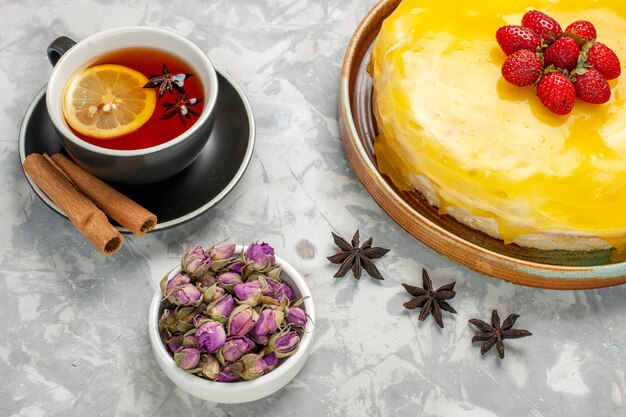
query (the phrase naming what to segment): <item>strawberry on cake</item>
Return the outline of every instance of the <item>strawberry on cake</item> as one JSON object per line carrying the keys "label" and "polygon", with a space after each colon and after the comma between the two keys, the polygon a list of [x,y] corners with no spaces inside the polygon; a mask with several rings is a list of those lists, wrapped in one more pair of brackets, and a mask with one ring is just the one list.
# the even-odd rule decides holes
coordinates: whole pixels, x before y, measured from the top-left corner
{"label": "strawberry on cake", "polygon": [[404,0],[384,22],[374,43],[370,68],[374,86],[373,106],[379,133],[374,146],[379,169],[400,189],[420,191],[430,203],[461,222],[508,243],[543,249],[586,250],[616,248],[622,251],[626,248],[626,84],[620,82],[621,58],[626,57],[626,3],[615,0],[599,0],[592,3],[541,0],[535,1],[500,2],[495,0],[430,2],[423,0]]}

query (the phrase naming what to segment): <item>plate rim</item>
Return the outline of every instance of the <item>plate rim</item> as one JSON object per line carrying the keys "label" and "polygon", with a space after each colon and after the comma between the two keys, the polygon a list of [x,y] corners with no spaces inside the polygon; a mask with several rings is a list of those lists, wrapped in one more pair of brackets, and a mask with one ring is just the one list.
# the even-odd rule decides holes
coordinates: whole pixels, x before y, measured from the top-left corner
{"label": "plate rim", "polygon": [[[589,266],[571,266],[546,264],[508,256],[488,249],[464,239],[432,222],[412,207],[390,187],[368,156],[355,125],[351,100],[352,75],[356,73],[361,62],[358,57],[359,42],[368,37],[375,38],[370,32],[373,26],[377,31],[381,28],[376,22],[382,22],[399,4],[401,0],[380,0],[369,11],[359,24],[348,44],[342,66],[338,109],[341,138],[349,161],[362,184],[385,213],[410,235],[432,249],[480,273],[517,284],[534,287],[557,289],[584,289],[604,287],[626,283],[626,262]],[[422,238],[409,231],[403,220],[396,219],[380,200],[384,197],[393,200],[394,204],[409,214],[413,221],[418,220],[432,233],[438,234],[447,245],[451,244],[463,253],[457,255],[451,250],[436,248]],[[481,258],[470,262],[468,256]],[[380,191],[384,196],[376,194]],[[513,277],[508,274],[518,274]],[[379,16],[386,13],[384,17]]]}
{"label": "plate rim", "polygon": [[[151,233],[168,229],[185,223],[197,217],[208,210],[219,202],[236,186],[243,176],[248,167],[252,157],[256,139],[256,127],[252,108],[248,99],[240,85],[225,71],[221,67],[214,65],[216,72],[226,80],[236,91],[244,106],[246,113],[249,126],[249,132],[246,151],[238,170],[226,186],[214,197],[198,208],[184,215],[162,223],[158,222],[155,228],[148,233]],[[37,196],[51,209],[66,219],[68,219],[66,215],[59,208],[38,186],[23,169],[23,163],[26,157],[26,152],[25,148],[26,140],[26,127],[35,109],[46,92],[47,82],[33,98],[26,111],[20,125],[18,140],[18,151],[22,170],[29,184]],[[132,232],[127,229],[116,225],[115,227],[122,233],[129,234]]]}

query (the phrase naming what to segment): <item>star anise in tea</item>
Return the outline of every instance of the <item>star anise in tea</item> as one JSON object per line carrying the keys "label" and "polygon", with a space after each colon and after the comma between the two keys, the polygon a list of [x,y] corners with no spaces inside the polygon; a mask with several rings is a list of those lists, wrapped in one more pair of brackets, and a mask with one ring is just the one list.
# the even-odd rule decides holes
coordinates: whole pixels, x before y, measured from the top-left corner
{"label": "star anise in tea", "polygon": [[165,120],[169,119],[178,114],[183,125],[186,125],[186,119],[190,119],[192,115],[197,117],[200,115],[191,107],[196,105],[202,101],[202,98],[188,98],[187,92],[183,94],[176,92],[176,101],[172,103],[173,102],[162,103],[161,105],[166,109],[161,119]]}
{"label": "star anise in tea", "polygon": [[341,265],[334,277],[344,277],[348,271],[352,270],[354,276],[358,281],[362,274],[363,268],[372,277],[380,280],[384,280],[383,276],[372,261],[385,255],[390,250],[380,247],[372,247],[373,238],[369,238],[359,247],[360,236],[358,228],[353,237],[351,243],[343,238],[331,232],[335,243],[342,251],[326,258],[332,263]]}
{"label": "star anise in tea", "polygon": [[415,297],[411,300],[403,304],[404,308],[411,309],[421,307],[420,313],[418,317],[419,321],[424,321],[431,313],[436,323],[442,328],[444,327],[442,317],[442,309],[451,313],[457,313],[455,309],[446,302],[455,297],[456,293],[454,290],[455,282],[444,285],[433,291],[432,282],[426,269],[422,269],[422,274],[423,288],[418,287],[403,283],[402,284],[408,293]]}
{"label": "star anise in tea", "polygon": [[161,75],[153,75],[149,77],[149,81],[142,88],[154,88],[159,87],[158,92],[159,97],[163,96],[164,92],[169,91],[172,95],[174,89],[181,93],[185,93],[183,88],[185,80],[194,75],[186,73],[171,74],[164,63],[163,66]]}
{"label": "star anise in tea", "polygon": [[481,348],[481,355],[483,355],[495,345],[500,358],[503,359],[505,354],[503,340],[520,338],[532,335],[528,330],[518,329],[511,329],[520,315],[514,314],[510,314],[500,325],[500,318],[497,310],[492,310],[491,324],[478,319],[470,319],[469,323],[473,325],[480,330],[472,339],[472,343],[480,341],[484,342]]}

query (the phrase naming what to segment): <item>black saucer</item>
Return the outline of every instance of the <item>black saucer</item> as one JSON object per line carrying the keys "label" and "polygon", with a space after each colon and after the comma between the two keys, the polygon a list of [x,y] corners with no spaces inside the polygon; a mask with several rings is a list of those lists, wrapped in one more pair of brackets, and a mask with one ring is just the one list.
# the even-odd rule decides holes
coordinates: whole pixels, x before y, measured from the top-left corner
{"label": "black saucer", "polygon": [[[218,74],[219,90],[215,124],[209,140],[196,160],[187,168],[175,176],[159,182],[145,185],[109,184],[155,214],[158,219],[158,226],[153,230],[160,230],[175,226],[192,219],[204,212],[221,200],[236,184],[242,176],[250,161],[255,139],[255,127],[251,108],[243,92],[231,77],[216,68]],[[19,151],[21,162],[31,153],[46,153],[50,154],[64,152],[59,142],[46,108],[44,87],[37,95],[30,106],[22,122],[19,139]],[[32,188],[43,201],[59,214],[64,215],[55,204],[26,176]]]}

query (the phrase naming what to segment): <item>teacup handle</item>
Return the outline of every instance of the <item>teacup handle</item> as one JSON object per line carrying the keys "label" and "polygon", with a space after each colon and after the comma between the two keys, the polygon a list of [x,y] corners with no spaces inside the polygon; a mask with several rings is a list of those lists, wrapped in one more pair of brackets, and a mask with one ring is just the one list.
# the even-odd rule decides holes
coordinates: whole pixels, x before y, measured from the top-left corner
{"label": "teacup handle", "polygon": [[65,36],[60,36],[51,42],[47,49],[47,55],[49,60],[54,67],[63,54],[76,44],[76,42],[69,38]]}

